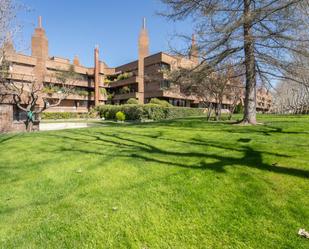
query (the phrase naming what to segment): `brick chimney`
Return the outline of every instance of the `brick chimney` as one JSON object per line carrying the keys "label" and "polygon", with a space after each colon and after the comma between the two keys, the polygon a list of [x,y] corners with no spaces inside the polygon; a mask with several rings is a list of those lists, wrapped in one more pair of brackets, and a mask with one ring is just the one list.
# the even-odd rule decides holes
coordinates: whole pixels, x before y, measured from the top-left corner
{"label": "brick chimney", "polygon": [[195,63],[195,64],[199,64],[199,53],[198,48],[196,42],[195,36],[193,33],[192,37],[191,48],[189,54],[189,59]]}
{"label": "brick chimney", "polygon": [[75,55],[73,61],[73,65],[76,66],[80,66],[80,64],[79,59],[77,55]]}
{"label": "brick chimney", "polygon": [[94,50],[94,90],[95,90],[94,94],[95,102],[95,106],[97,106],[101,103],[99,101],[100,97],[99,80],[100,65],[99,58],[99,49],[97,45]]}
{"label": "brick chimney", "polygon": [[45,31],[42,27],[42,18],[43,17],[39,16],[38,23],[38,27],[36,28],[34,33],[32,37],[32,56],[39,58],[45,59],[45,61],[48,57],[48,40],[46,36]]}
{"label": "brick chimney", "polygon": [[143,24],[142,29],[139,36],[139,49],[138,68],[138,101],[140,104],[144,104],[144,96],[145,80],[144,73],[145,69],[144,60],[149,54],[149,40],[148,33],[146,27],[146,18],[143,18]]}
{"label": "brick chimney", "polygon": [[[37,61],[36,65],[34,69],[35,80],[36,82],[35,83],[40,85],[44,83],[44,79],[46,72],[46,61],[48,58],[48,40],[46,36],[45,31],[42,27],[42,18],[43,17],[39,16],[38,21],[38,26],[35,30],[34,34],[32,36],[32,43],[31,41],[32,49],[32,57],[35,57]],[[37,102],[41,105],[44,103],[41,99]]]}

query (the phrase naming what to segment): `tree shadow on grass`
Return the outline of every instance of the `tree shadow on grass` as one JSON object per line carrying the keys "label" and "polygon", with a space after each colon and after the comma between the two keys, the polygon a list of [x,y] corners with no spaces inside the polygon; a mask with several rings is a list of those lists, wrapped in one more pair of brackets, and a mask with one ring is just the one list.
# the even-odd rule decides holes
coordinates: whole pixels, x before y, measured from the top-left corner
{"label": "tree shadow on grass", "polygon": [[[273,155],[279,157],[288,157],[288,156],[275,153],[254,150],[253,148],[248,145],[240,145],[239,148],[233,148],[220,144],[208,143],[204,141],[199,143],[205,147],[205,153],[195,152],[182,152],[162,149],[147,142],[140,141],[136,138],[128,137],[129,133],[126,137],[125,132],[122,132],[122,136],[118,134],[103,132],[99,132],[92,134],[85,131],[71,131],[68,133],[72,133],[72,138],[74,141],[92,143],[88,140],[96,141],[96,145],[113,145],[119,147],[117,157],[134,158],[148,162],[152,162],[169,166],[174,166],[188,169],[203,170],[213,170],[219,172],[225,172],[225,166],[237,166],[253,168],[276,173],[304,178],[309,178],[309,171],[302,169],[272,165],[263,162],[263,154]],[[84,149],[76,147],[74,148],[61,148],[61,151],[95,154],[101,156],[106,156],[110,155],[99,150]],[[229,151],[237,151],[242,153],[243,157],[235,157],[225,156],[219,153],[207,152],[207,148],[211,147]],[[173,160],[176,156],[177,159],[182,158],[184,162],[186,158],[192,158],[200,161],[199,163],[193,164],[179,163],[178,160]],[[212,163],[206,163],[207,158],[216,161]],[[173,143],[177,143],[177,140],[173,140],[170,147],[173,148]],[[63,137],[66,139],[71,139],[71,135]],[[170,156],[172,160],[165,160],[165,158]],[[84,135],[84,138],[79,137]]]}
{"label": "tree shadow on grass", "polygon": [[250,132],[251,133],[255,133],[260,134],[266,136],[271,136],[275,134],[288,135],[286,134],[299,135],[309,135],[309,132],[303,131],[286,131],[282,128],[280,127],[276,127],[269,125],[263,124],[260,129],[252,129],[245,127],[240,127],[243,129],[226,129],[224,130],[230,133],[242,134]]}
{"label": "tree shadow on grass", "polygon": [[[142,128],[147,128],[168,127],[169,129],[182,130],[191,130],[193,127],[195,131],[201,131],[205,132],[205,129],[197,129],[203,125],[203,128],[210,128],[210,130],[214,131],[216,130],[221,131],[223,125],[225,126],[224,131],[237,134],[242,134],[250,132],[251,133],[255,133],[260,134],[266,136],[271,136],[275,134],[284,134],[305,135],[309,135],[309,131],[288,131],[281,127],[276,127],[269,124],[264,124],[256,126],[240,126],[236,129],[232,128],[237,122],[233,121],[225,120],[213,122],[211,121],[207,121],[205,117],[190,117],[186,118],[170,120],[164,120],[159,122],[151,123],[138,123],[134,126]],[[217,126],[208,126],[215,123]],[[259,130],[254,128],[259,127]]]}
{"label": "tree shadow on grass", "polygon": [[0,144],[4,143],[13,139],[18,136],[20,135],[18,134],[15,134],[11,135],[7,136],[7,135],[1,138],[0,136]]}
{"label": "tree shadow on grass", "polygon": [[[231,144],[219,142],[220,141],[212,142],[207,142],[201,139],[194,138],[190,140],[184,140],[176,139],[172,138],[162,137],[163,133],[161,132],[160,132],[156,134],[145,134],[135,133],[129,132],[117,131],[117,134],[122,134],[127,137],[129,135],[131,136],[144,137],[152,139],[156,139],[169,142],[177,143],[181,143],[189,145],[194,145],[206,147],[214,147],[219,149],[230,150],[241,152],[243,152],[244,151],[243,146],[239,145],[237,146]],[[288,158],[292,156],[272,152],[264,151],[257,151],[263,154],[267,154],[273,156],[284,157]],[[251,139],[245,138],[241,138],[236,141],[243,143],[247,143],[251,142]]]}

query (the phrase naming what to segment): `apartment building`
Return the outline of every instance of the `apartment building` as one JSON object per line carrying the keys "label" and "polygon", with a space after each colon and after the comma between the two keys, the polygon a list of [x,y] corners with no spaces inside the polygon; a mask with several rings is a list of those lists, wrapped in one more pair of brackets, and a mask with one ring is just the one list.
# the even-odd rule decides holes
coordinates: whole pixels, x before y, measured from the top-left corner
{"label": "apartment building", "polygon": [[[131,98],[136,98],[140,104],[148,103],[153,98],[164,99],[176,106],[199,107],[199,100],[193,96],[189,97],[181,92],[179,87],[175,86],[171,87],[164,74],[165,70],[174,70],[180,67],[190,68],[196,66],[199,62],[198,50],[193,37],[189,58],[185,57],[175,56],[162,52],[150,55],[149,52],[149,38],[146,26],[146,21],[143,19],[143,24],[140,34],[138,44],[138,60],[116,67],[110,67],[105,63],[99,60],[99,47],[94,48],[94,67],[89,68],[81,65],[77,56],[71,61],[65,58],[50,56],[48,48],[48,39],[45,31],[42,25],[42,18],[39,16],[38,26],[35,30],[31,40],[31,55],[20,54],[14,50],[12,43],[5,44],[5,48],[7,59],[11,63],[10,72],[10,79],[16,81],[30,81],[33,79],[43,85],[43,91],[38,102],[39,107],[43,105],[43,98],[47,99],[51,102],[58,97],[59,91],[57,87],[59,83],[53,76],[56,72],[68,70],[73,64],[75,72],[79,74],[79,80],[74,81],[74,89],[71,94],[56,107],[47,109],[46,112],[86,112],[96,106],[107,104],[122,104]],[[0,131],[20,130],[24,129],[23,121],[26,114],[18,109],[13,102],[8,100],[0,102]],[[258,109],[262,111],[266,111],[270,108],[271,102],[271,97],[266,91],[258,91]]]}

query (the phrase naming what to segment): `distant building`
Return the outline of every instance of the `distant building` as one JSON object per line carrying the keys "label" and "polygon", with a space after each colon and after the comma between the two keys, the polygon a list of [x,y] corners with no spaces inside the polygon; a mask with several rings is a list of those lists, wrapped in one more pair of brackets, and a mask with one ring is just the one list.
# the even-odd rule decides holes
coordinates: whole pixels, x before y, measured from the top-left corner
{"label": "distant building", "polygon": [[[199,56],[194,36],[192,39],[192,45],[189,58],[170,55],[166,53],[162,52],[153,55],[149,55],[149,39],[145,19],[140,33],[138,45],[139,51],[138,60],[113,68],[107,66],[107,64],[99,60],[99,47],[94,48],[94,68],[89,68],[81,65],[77,56],[75,56],[72,63],[68,59],[57,57],[49,57],[48,44],[48,40],[45,31],[42,26],[42,20],[39,16],[39,23],[32,37],[30,56],[18,53],[14,49],[13,44],[6,44],[6,48],[7,60],[11,62],[11,78],[16,81],[27,80],[27,77],[34,77],[46,87],[53,85],[57,85],[57,82],[52,82],[52,75],[56,72],[62,70],[67,70],[72,64],[77,73],[81,75],[81,80],[75,83],[75,92],[62,101],[60,105],[46,110],[48,112],[86,112],[96,106],[106,104],[123,104],[130,98],[136,98],[140,104],[148,103],[151,98],[156,98],[163,99],[176,106],[199,107],[199,100],[193,96],[189,97],[181,92],[179,87],[170,87],[170,83],[164,75],[164,71],[169,70],[173,70],[180,67],[189,68],[199,64]],[[0,105],[0,131],[20,130],[24,129],[23,121],[26,114],[21,111],[11,102],[2,102]],[[271,100],[267,92],[261,92],[257,91],[258,97],[257,105],[259,110],[266,111],[270,108]],[[42,93],[42,97],[50,99],[51,103],[58,93],[52,94]]]}

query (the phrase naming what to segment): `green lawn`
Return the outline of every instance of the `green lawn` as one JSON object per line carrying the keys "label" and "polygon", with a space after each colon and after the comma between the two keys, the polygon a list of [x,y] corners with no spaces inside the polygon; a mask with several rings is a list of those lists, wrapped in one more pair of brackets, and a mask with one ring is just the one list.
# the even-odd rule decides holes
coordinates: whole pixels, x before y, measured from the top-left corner
{"label": "green lawn", "polygon": [[300,227],[309,230],[309,116],[287,117],[262,116],[263,125],[252,127],[218,123],[207,123],[202,117],[157,123],[117,125],[84,129],[0,136],[0,248],[149,248],[175,248],[179,249],[196,248],[309,248],[309,240],[298,237],[297,232]]}

